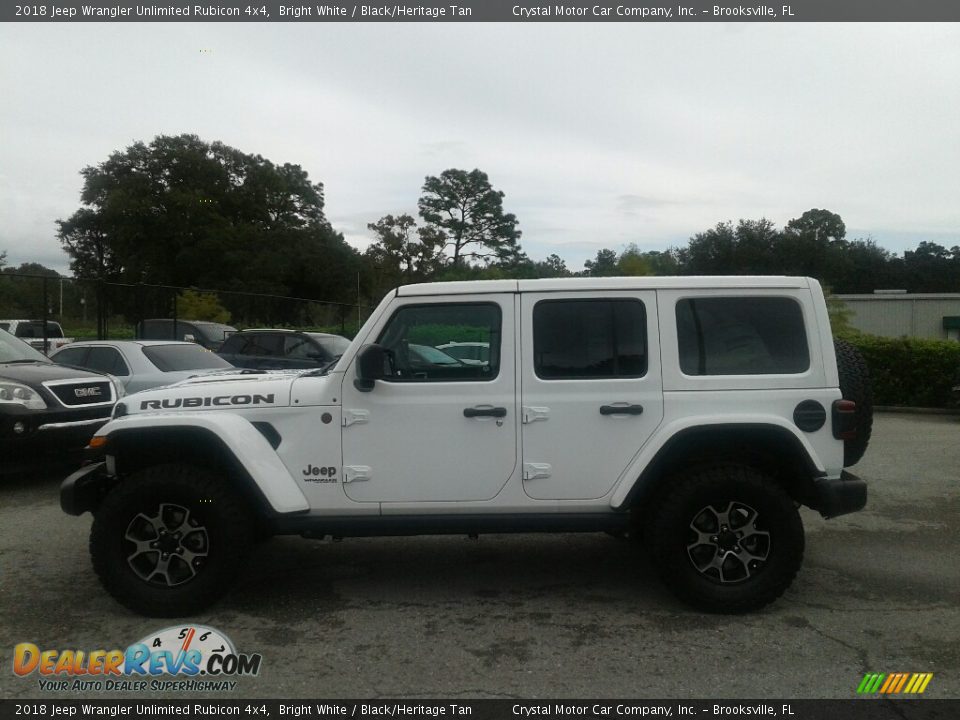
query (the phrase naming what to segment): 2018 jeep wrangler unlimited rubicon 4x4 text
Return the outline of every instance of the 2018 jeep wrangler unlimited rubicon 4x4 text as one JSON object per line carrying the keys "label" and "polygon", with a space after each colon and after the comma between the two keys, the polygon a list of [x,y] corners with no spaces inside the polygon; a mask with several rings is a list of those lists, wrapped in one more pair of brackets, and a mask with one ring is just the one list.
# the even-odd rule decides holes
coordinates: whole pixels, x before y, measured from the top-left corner
{"label": "2018 jeep wrangler unlimited rubicon 4x4 text", "polygon": [[[176,616],[198,612],[226,591],[256,539],[275,533],[320,537],[457,533],[604,531],[641,537],[663,579],[681,599],[712,612],[744,612],[772,602],[790,585],[802,562],[804,533],[798,506],[804,504],[829,518],[861,509],[866,502],[866,483],[843,469],[859,460],[866,448],[872,415],[867,370],[853,348],[833,340],[821,287],[812,279],[783,277],[663,277],[459,282],[404,286],[385,297],[342,356],[327,368],[286,373],[247,371],[187,381],[126,397],[90,444],[99,458],[66,479],[60,492],[67,514],[94,513],[90,545],[95,572],[118,601],[148,616]],[[483,361],[465,363],[435,348],[475,342],[490,348]]]}

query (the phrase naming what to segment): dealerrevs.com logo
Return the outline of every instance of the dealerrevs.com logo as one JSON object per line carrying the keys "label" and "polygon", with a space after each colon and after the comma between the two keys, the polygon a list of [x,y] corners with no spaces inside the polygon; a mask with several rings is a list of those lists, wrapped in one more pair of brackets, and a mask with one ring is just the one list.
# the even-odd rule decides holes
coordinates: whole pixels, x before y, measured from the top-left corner
{"label": "dealerrevs.com logo", "polygon": [[262,655],[238,653],[233,643],[226,635],[211,627],[192,625],[168,627],[122,649],[103,650],[42,649],[34,643],[24,642],[15,646],[13,656],[13,673],[23,678],[37,676],[40,691],[104,692],[115,691],[201,691],[234,690],[238,684],[236,677],[258,675],[262,662]]}

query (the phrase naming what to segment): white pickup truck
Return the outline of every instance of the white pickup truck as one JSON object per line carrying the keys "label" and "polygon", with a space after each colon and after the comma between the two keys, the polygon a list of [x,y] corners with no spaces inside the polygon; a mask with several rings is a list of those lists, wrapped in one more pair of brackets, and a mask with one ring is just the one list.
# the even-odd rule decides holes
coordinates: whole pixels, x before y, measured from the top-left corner
{"label": "white pickup truck", "polygon": [[65,337],[61,325],[55,321],[47,320],[46,347],[44,341],[43,320],[25,320],[0,320],[0,328],[19,338],[34,348],[48,355],[59,348],[72,342],[73,338]]}

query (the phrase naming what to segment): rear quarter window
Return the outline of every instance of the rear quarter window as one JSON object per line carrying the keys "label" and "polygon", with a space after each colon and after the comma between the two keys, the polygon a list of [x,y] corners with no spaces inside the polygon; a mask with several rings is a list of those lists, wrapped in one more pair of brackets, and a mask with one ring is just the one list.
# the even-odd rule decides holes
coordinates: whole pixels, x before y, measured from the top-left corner
{"label": "rear quarter window", "polygon": [[801,374],[810,368],[810,359],[802,308],[795,299],[787,297],[742,296],[738,297],[702,297],[680,299],[676,306],[679,361],[681,371],[688,376],[721,375]]}

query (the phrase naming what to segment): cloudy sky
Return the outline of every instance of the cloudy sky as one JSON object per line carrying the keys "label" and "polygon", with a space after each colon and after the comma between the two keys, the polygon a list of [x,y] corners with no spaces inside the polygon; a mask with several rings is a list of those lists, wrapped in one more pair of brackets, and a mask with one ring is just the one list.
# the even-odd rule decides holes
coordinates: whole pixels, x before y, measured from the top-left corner
{"label": "cloudy sky", "polygon": [[388,213],[414,212],[423,178],[451,167],[485,170],[521,223],[523,248],[536,260],[556,251],[576,270],[601,247],[665,249],[722,220],[766,216],[780,225],[814,206],[840,212],[852,236],[869,237],[898,253],[924,240],[960,245],[960,25],[893,24],[316,24],[7,24],[0,26],[0,246],[12,264],[33,260],[65,271],[68,262],[55,237],[55,222],[79,207],[80,168],[103,161],[112,151],[159,134],[195,133],[280,162],[297,162],[326,187],[327,217],[358,248],[371,241],[365,225]]}

